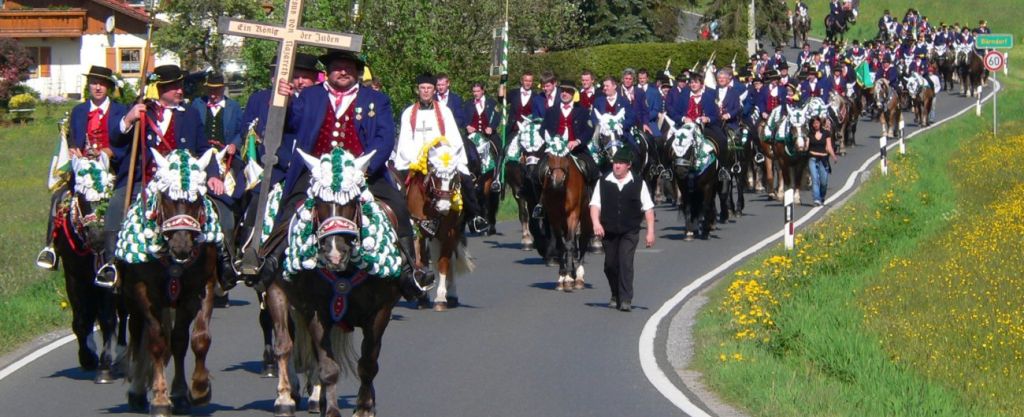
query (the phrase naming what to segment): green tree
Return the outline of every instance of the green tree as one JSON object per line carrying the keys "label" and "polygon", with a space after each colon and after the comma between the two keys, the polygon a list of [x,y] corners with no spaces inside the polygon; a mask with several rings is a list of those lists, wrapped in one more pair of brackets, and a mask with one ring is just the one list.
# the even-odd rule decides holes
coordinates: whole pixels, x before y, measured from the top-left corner
{"label": "green tree", "polygon": [[584,17],[587,45],[599,45],[615,43],[631,43],[660,41],[674,41],[678,33],[677,9],[667,0],[583,0],[580,5]]}
{"label": "green tree", "polygon": [[[748,39],[748,30],[747,26],[750,0],[718,0],[709,3],[704,12],[704,21],[719,20],[721,37],[725,39]],[[787,26],[786,3],[775,0],[757,0],[755,5],[756,33],[759,40],[768,40],[777,45],[784,44],[788,31]]]}
{"label": "green tree", "polygon": [[218,71],[223,68],[224,54],[224,37],[216,31],[218,17],[225,16],[244,18],[254,17],[259,9],[259,3],[251,0],[175,0],[160,2],[159,11],[169,16],[169,24],[154,29],[153,44],[158,52],[165,53],[169,52],[179,55],[183,69],[203,69],[211,67]]}
{"label": "green tree", "polygon": [[[415,100],[415,91],[412,81],[421,72],[444,73],[450,74],[454,90],[466,95],[472,82],[497,83],[489,75],[494,29],[500,27],[504,18],[504,2],[490,0],[390,0],[358,1],[358,17],[354,12],[354,0],[306,0],[302,26],[324,30],[354,32],[364,36],[363,53],[374,77],[380,79],[386,92],[392,97],[396,113]],[[580,32],[572,22],[580,16],[574,2],[553,5],[543,0],[524,0],[510,3],[511,54],[532,52],[544,46],[571,48],[581,44]],[[269,85],[270,72],[267,67],[276,52],[276,43],[246,38],[242,52],[246,65],[250,91]],[[282,1],[275,0],[274,12],[257,19],[279,25],[283,18]],[[319,55],[323,49],[301,47],[300,51]]]}
{"label": "green tree", "polygon": [[33,63],[27,52],[16,39],[8,38],[0,38],[0,101],[6,102],[11,96],[11,89],[19,83],[29,78],[29,68]]}

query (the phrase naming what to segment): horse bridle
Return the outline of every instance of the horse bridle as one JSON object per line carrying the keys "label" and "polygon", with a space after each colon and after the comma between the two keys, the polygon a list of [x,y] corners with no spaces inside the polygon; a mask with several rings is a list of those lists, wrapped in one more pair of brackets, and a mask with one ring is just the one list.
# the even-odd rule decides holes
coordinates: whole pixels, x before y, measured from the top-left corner
{"label": "horse bridle", "polygon": [[[166,234],[170,232],[181,231],[186,231],[194,233],[197,235],[202,234],[202,226],[206,221],[206,216],[205,207],[201,208],[198,218],[189,214],[177,214],[168,218],[162,209],[163,193],[156,194],[155,216],[157,222],[160,226],[159,234]],[[201,245],[193,245],[188,259],[184,262],[177,262],[188,265],[197,258]],[[162,262],[169,263],[164,257],[161,257]],[[166,247],[162,250],[167,251]]]}
{"label": "horse bridle", "polygon": [[326,238],[336,235],[342,235],[353,238],[353,245],[358,245],[359,241],[358,237],[362,222],[362,210],[357,207],[355,211],[354,219],[347,218],[337,213],[341,208],[352,202],[341,204],[326,202],[320,202],[329,205],[330,212],[329,216],[321,221],[317,210],[313,210],[312,215],[312,224],[316,225],[316,231],[317,241],[319,242]]}
{"label": "horse bridle", "polygon": [[430,198],[429,203],[432,207],[438,200],[451,200],[455,194],[461,190],[461,181],[456,180],[459,173],[454,174],[450,180],[451,182],[448,191],[444,191],[439,183],[442,179],[432,172],[428,174],[425,184],[427,194]]}

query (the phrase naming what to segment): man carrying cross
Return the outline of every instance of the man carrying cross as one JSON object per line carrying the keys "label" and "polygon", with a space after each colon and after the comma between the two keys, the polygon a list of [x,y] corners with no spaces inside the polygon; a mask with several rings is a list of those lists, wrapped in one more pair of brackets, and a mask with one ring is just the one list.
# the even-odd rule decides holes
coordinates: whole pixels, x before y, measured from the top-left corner
{"label": "man carrying cross", "polygon": [[[390,97],[370,88],[360,88],[358,77],[365,67],[364,61],[351,51],[330,50],[318,59],[326,69],[326,81],[319,86],[308,87],[290,104],[286,129],[296,133],[295,147],[317,158],[339,146],[357,157],[374,151],[366,172],[369,190],[377,200],[387,204],[395,215],[397,222],[395,226],[405,260],[401,277],[401,288],[403,296],[410,300],[420,298],[433,278],[420,270],[414,275],[412,259],[414,253],[413,238],[406,201],[391,180],[385,165],[394,148],[395,129]],[[299,201],[305,198],[311,174],[296,151],[289,166],[283,190],[282,204],[275,227],[287,227]],[[284,245],[280,245],[268,255],[261,275],[261,279],[271,279],[283,260]],[[278,80],[277,93],[286,96],[292,95],[294,88],[287,80]]]}
{"label": "man carrying cross", "polygon": [[[475,190],[468,166],[468,156],[459,130],[459,126],[450,110],[435,100],[436,78],[428,74],[417,76],[418,101],[403,111],[401,118],[401,126],[394,161],[395,167],[404,179],[410,166],[417,161],[423,147],[439,136],[445,137],[449,145],[458,157],[458,168],[461,173],[462,190]],[[474,233],[488,230],[489,223],[479,215],[481,211],[477,202],[475,193],[469,192],[463,194],[464,207],[470,228]],[[421,221],[421,226],[436,233],[436,225]]]}

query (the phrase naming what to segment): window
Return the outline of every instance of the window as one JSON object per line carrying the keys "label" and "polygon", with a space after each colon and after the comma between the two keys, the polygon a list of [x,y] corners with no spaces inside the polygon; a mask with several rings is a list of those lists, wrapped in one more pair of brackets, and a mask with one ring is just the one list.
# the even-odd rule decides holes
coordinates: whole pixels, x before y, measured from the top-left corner
{"label": "window", "polygon": [[126,76],[139,76],[141,72],[141,48],[124,48],[119,50],[119,63],[118,67],[120,73]]}
{"label": "window", "polygon": [[28,56],[32,63],[29,68],[29,74],[30,78],[39,78],[39,65],[40,61],[39,56],[39,47],[25,47]]}

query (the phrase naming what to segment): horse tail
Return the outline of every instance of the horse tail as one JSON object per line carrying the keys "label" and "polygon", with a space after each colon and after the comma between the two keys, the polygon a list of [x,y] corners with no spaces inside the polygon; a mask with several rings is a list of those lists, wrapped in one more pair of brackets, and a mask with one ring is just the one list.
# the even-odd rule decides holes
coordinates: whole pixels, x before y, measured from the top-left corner
{"label": "horse tail", "polygon": [[313,344],[308,329],[308,321],[300,314],[289,314],[294,322],[295,330],[293,337],[293,348],[291,356],[296,373],[303,373],[309,376],[312,371],[316,370],[317,366],[317,358],[314,352]]}
{"label": "horse tail", "polygon": [[329,334],[331,346],[334,358],[339,367],[341,377],[348,375],[357,375],[356,361],[358,356],[353,343],[353,332],[347,331],[332,325],[327,330]]}
{"label": "horse tail", "polygon": [[[295,372],[306,376],[308,380],[317,385],[319,384],[319,364],[312,339],[308,329],[308,321],[300,314],[292,314],[291,316],[294,322],[296,331],[294,332],[292,358]],[[330,339],[331,350],[335,361],[339,368],[341,378],[349,374],[356,375],[356,354],[352,339],[352,332],[347,332],[329,323],[325,323],[325,333]]]}
{"label": "horse tail", "polygon": [[460,242],[456,247],[455,254],[454,272],[459,275],[472,273],[475,270],[476,266],[472,259],[472,256],[468,250],[468,248],[465,243]]}

